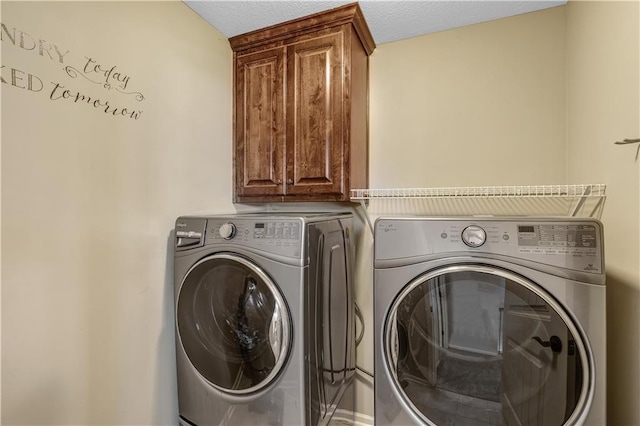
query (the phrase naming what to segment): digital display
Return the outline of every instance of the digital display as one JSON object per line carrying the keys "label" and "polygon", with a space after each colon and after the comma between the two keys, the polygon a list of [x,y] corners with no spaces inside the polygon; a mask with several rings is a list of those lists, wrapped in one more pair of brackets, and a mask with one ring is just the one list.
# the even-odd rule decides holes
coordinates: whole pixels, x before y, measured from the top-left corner
{"label": "digital display", "polygon": [[534,233],[535,231],[534,226],[518,226],[518,231],[522,233]]}
{"label": "digital display", "polygon": [[255,226],[256,229],[263,229],[265,226],[265,224],[263,223],[256,223]]}

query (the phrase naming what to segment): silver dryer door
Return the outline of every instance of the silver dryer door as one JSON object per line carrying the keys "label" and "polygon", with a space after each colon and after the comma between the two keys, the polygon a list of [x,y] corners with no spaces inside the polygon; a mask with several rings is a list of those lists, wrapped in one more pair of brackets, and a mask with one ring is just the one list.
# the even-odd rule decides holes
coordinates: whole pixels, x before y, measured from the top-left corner
{"label": "silver dryer door", "polygon": [[249,394],[260,390],[273,381],[284,367],[291,345],[291,324],[289,311],[278,288],[261,268],[243,257],[232,254],[215,254],[203,259],[193,266],[186,275],[180,287],[176,305],[176,321],[179,339],[186,355],[195,369],[206,381],[219,390],[235,395]]}
{"label": "silver dryer door", "polygon": [[464,417],[492,425],[531,425],[556,426],[574,423],[588,408],[592,397],[590,389],[590,351],[573,319],[554,298],[534,283],[512,272],[486,265],[456,265],[436,269],[416,278],[403,289],[388,312],[385,324],[385,359],[396,389],[415,414],[428,424],[450,424],[455,418]]}

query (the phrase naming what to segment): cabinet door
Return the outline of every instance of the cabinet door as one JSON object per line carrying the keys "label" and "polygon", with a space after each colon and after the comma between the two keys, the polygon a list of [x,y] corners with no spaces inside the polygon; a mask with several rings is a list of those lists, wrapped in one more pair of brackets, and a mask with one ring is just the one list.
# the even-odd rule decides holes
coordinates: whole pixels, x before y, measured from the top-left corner
{"label": "cabinet door", "polygon": [[342,194],[344,190],[344,178],[345,170],[343,134],[343,102],[342,98],[344,74],[343,53],[343,34],[339,32],[333,34],[289,45],[287,49],[287,85],[289,92],[287,96],[287,183],[286,194],[291,195]]}
{"label": "cabinet door", "polygon": [[235,175],[236,197],[284,195],[284,133],[284,98],[285,94],[284,83],[285,47],[236,57],[236,116]]}

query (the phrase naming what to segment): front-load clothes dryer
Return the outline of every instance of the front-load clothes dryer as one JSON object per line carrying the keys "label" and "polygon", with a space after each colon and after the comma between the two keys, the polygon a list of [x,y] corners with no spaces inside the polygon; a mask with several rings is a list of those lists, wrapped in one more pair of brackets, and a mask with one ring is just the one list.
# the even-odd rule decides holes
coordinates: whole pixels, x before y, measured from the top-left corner
{"label": "front-load clothes dryer", "polygon": [[350,213],[326,214],[255,214],[224,216],[191,216],[178,218],[176,222],[174,267],[177,377],[180,425],[314,425],[327,424],[355,373],[355,343],[354,300],[351,275],[353,254],[352,237],[353,218]]}
{"label": "front-load clothes dryer", "polygon": [[461,424],[545,426],[574,425],[606,425],[605,284],[602,227],[597,220],[554,218],[474,218],[380,218],[375,222],[374,259],[375,377],[375,424],[380,425],[454,425]]}

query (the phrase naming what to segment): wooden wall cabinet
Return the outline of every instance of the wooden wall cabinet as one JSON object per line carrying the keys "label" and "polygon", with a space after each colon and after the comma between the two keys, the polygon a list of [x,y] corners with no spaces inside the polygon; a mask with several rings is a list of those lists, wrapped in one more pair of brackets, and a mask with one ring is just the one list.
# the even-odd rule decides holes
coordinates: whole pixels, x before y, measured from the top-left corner
{"label": "wooden wall cabinet", "polygon": [[342,7],[234,37],[229,40],[234,53],[234,170],[235,176],[234,201],[243,203],[293,201],[348,201],[350,188],[368,188],[368,57],[376,47],[358,4],[351,4]]}

